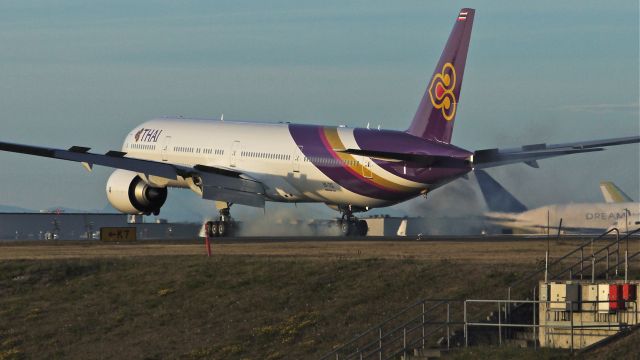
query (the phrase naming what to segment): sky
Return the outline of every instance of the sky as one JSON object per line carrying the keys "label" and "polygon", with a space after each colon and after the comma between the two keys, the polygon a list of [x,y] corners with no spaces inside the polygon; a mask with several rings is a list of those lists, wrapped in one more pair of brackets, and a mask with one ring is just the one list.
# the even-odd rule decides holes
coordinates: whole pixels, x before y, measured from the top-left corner
{"label": "sky", "polygon": [[[139,123],[158,116],[171,115],[233,119],[357,126],[369,124],[404,131],[412,118],[460,8],[476,7],[476,14],[452,143],[470,150],[538,143],[557,143],[640,134],[639,105],[639,1],[547,1],[525,2],[501,1],[324,1],[320,2],[300,1],[19,1],[0,1],[0,140],[65,148],[74,145],[88,146],[99,152],[120,148],[125,135]],[[638,145],[626,145],[599,152],[540,161],[540,170],[519,164],[494,169],[489,172],[529,207],[553,203],[601,201],[598,181],[612,180],[634,199],[640,198],[640,151]],[[79,164],[0,152],[0,204],[39,210],[58,206],[79,209],[103,209],[107,204],[104,187],[111,170],[97,167],[89,174]],[[194,220],[215,212],[213,205],[184,190],[172,190],[162,212],[172,219]],[[377,212],[405,213],[432,201],[421,198]],[[444,186],[428,210],[437,212],[448,191]],[[322,205],[304,207],[312,215],[333,214]]]}

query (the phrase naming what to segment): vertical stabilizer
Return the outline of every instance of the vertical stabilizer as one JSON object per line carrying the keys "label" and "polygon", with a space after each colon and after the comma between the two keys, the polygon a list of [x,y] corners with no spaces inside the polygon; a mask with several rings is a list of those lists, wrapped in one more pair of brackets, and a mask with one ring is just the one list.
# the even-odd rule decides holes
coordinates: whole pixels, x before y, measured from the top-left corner
{"label": "vertical stabilizer", "polygon": [[633,200],[625,193],[612,182],[607,181],[600,182],[600,187],[601,191],[606,203],[616,203],[633,202]]}
{"label": "vertical stabilizer", "polygon": [[475,9],[463,8],[459,13],[443,52],[420,103],[412,122],[406,133],[426,139],[450,143],[453,127],[458,105],[469,44],[474,17]]}
{"label": "vertical stabilizer", "polygon": [[518,200],[499,183],[483,170],[475,170],[475,175],[484,198],[490,211],[497,212],[522,212],[527,210],[527,207]]}

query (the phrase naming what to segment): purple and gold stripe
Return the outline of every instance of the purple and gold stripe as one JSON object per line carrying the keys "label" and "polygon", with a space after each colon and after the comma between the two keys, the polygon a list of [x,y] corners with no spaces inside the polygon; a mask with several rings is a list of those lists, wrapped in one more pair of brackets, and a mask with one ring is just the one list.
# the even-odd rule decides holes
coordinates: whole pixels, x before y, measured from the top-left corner
{"label": "purple and gold stripe", "polygon": [[[307,159],[326,176],[339,185],[353,193],[377,199],[395,202],[403,201],[416,195],[420,190],[404,187],[396,184],[392,186],[372,171],[371,178],[363,176],[363,164],[352,165],[342,160],[356,160],[350,154],[336,153],[335,149],[345,149],[340,140],[335,127],[325,127],[319,126],[290,124],[289,129],[292,137]],[[335,162],[322,161],[324,159],[335,159]]]}
{"label": "purple and gold stripe", "polygon": [[323,135],[326,140],[325,145],[335,158],[339,160],[339,162],[355,176],[380,188],[386,190],[398,192],[415,192],[417,189],[397,184],[382,177],[374,171],[358,160],[353,155],[334,151],[334,149],[347,149],[339,137],[337,128],[333,127],[325,127],[320,129],[322,129]]}

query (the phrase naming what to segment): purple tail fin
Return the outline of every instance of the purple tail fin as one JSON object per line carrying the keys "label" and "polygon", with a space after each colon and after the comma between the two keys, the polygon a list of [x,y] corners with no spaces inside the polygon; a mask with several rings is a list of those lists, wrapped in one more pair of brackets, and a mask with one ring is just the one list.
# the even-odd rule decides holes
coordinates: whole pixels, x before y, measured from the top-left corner
{"label": "purple tail fin", "polygon": [[474,9],[463,8],[459,13],[443,52],[411,124],[407,132],[412,135],[431,140],[435,140],[450,143],[457,107],[460,97],[460,93],[475,11]]}

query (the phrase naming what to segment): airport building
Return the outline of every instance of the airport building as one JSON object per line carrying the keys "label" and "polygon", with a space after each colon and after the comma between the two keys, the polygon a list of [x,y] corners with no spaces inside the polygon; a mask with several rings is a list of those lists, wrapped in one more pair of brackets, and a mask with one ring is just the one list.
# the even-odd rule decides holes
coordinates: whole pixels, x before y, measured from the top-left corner
{"label": "airport building", "polygon": [[[162,219],[146,223],[144,216],[115,213],[48,212],[30,213],[13,212],[11,213],[0,213],[0,240],[73,240],[100,239],[100,228],[115,227],[136,227],[136,239],[184,239],[204,236],[201,223],[170,223]],[[469,235],[486,233],[486,224],[479,218],[425,217],[394,217],[386,215],[363,218],[368,226],[367,236],[380,237],[446,235]],[[235,235],[242,236],[340,236],[339,225],[336,219],[324,219],[302,220],[283,219],[270,224],[270,232],[266,235],[261,228],[256,231],[256,226],[251,226],[251,222],[238,222],[239,232]]]}
{"label": "airport building", "polygon": [[135,227],[137,239],[177,239],[192,238],[197,236],[200,224],[180,223],[169,223],[163,220],[159,220],[155,222],[143,222],[144,218],[140,216],[112,213],[76,213],[54,212],[42,212],[38,213],[0,213],[0,240],[83,240],[100,239],[100,228],[115,227]]}
{"label": "airport building", "polygon": [[418,236],[422,235],[426,236],[451,235],[455,236],[470,235],[479,235],[487,233],[490,230],[494,232],[500,232],[496,227],[486,223],[481,217],[394,217],[383,215],[364,218],[368,226],[368,231],[367,236]]}

